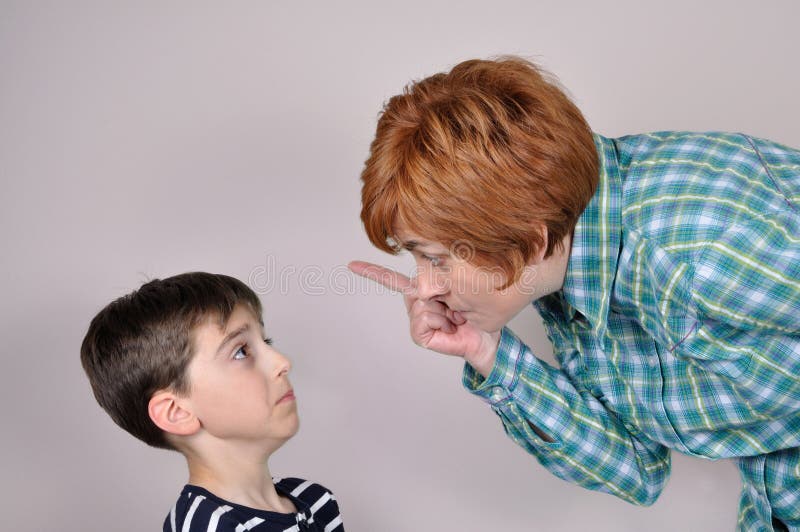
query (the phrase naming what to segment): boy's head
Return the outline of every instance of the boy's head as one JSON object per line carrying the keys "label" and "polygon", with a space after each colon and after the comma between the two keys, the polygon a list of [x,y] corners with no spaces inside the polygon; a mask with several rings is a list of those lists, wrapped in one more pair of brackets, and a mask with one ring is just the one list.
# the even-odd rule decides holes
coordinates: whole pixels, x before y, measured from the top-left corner
{"label": "boy's head", "polygon": [[520,58],[509,57],[494,61],[472,60],[459,63],[450,72],[437,74],[408,85],[402,93],[391,98],[384,107],[362,176],[362,220],[371,243],[390,254],[399,252],[397,232],[409,231],[449,247],[470,246],[473,262],[480,266],[499,266],[513,283],[532,258],[543,251],[547,258],[572,230],[595,191],[598,179],[598,159],[592,133],[581,113],[554,81],[548,79],[538,67]]}
{"label": "boy's head", "polygon": [[[246,416],[248,412],[219,412],[226,408],[247,408],[262,399],[274,407],[277,399],[267,396],[266,388],[271,382],[263,376],[270,370],[275,376],[272,394],[280,393],[279,399],[291,390],[286,375],[289,368],[288,360],[265,344],[261,321],[262,305],[254,292],[242,282],[229,276],[198,272],[148,282],[137,290],[110,303],[92,321],[81,347],[81,361],[98,402],[120,427],[152,446],[175,449],[175,444],[165,433],[192,435],[200,428],[218,430],[220,415],[229,419]],[[243,406],[226,403],[226,399],[240,401]],[[266,397],[245,397],[248,393]]]}

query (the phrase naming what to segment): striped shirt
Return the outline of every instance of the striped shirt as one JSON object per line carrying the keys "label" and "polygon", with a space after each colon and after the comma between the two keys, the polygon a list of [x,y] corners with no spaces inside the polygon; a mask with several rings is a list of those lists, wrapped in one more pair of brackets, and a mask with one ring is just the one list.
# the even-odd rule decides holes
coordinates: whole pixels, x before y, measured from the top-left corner
{"label": "striped shirt", "polygon": [[[640,504],[655,502],[671,470],[669,449],[708,458],[753,456],[800,446],[800,152],[769,141],[738,134],[661,132],[611,139],[595,135],[601,166],[599,188],[576,225],[564,288],[533,303],[543,318],[560,369],[540,361],[508,328],[503,330],[495,366],[486,380],[466,364],[463,377],[465,387],[491,405],[501,419],[509,436],[560,478]],[[538,437],[530,423],[552,437],[552,443]]]}
{"label": "striped shirt", "polygon": [[343,532],[344,529],[336,500],[332,493],[321,485],[297,478],[273,479],[278,493],[290,499],[297,509],[296,513],[281,513],[251,508],[223,500],[205,489],[195,485],[185,485],[176,503],[165,520],[163,527],[163,532],[242,532],[252,530],[258,532]]}

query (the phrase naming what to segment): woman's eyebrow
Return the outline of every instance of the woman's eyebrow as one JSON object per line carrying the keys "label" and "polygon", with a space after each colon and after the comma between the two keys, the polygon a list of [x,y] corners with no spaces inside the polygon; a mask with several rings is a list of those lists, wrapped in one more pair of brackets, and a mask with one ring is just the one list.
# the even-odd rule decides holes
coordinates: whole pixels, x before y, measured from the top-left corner
{"label": "woman's eyebrow", "polygon": [[[435,243],[423,241],[409,240],[402,243],[401,247],[409,251],[415,251],[413,250],[423,251],[417,248],[433,247],[434,248],[440,247],[440,245]],[[425,251],[425,253],[431,255],[438,255],[445,256],[450,254],[446,249],[445,251],[429,250]]]}

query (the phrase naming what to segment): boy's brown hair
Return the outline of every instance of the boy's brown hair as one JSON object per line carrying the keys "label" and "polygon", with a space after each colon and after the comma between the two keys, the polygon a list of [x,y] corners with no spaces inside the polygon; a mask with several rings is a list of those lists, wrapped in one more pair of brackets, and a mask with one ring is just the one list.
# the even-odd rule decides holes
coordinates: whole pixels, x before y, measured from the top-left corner
{"label": "boy's brown hair", "polygon": [[[399,225],[448,247],[471,246],[471,261],[478,265],[501,267],[511,284],[534,255],[544,246],[547,258],[570,232],[596,190],[598,179],[598,158],[591,130],[581,113],[557,84],[533,64],[515,56],[493,60],[468,60],[457,65],[449,72],[434,75],[411,84],[387,102],[378,121],[376,135],[362,173],[362,220],[369,238],[375,247],[394,254],[402,248],[395,234]],[[542,225],[548,229],[546,242],[540,230]]]}
{"label": "boy's brown hair", "polygon": [[241,281],[226,275],[195,272],[147,282],[137,290],[110,303],[93,318],[81,347],[81,361],[98,403],[120,427],[151,446],[174,449],[161,430],[149,418],[148,404],[153,394],[161,389],[170,389],[185,396],[191,388],[187,378],[187,368],[196,350],[193,340],[193,330],[206,319],[216,319],[222,329],[237,304],[247,306],[260,321],[262,309],[258,296]]}

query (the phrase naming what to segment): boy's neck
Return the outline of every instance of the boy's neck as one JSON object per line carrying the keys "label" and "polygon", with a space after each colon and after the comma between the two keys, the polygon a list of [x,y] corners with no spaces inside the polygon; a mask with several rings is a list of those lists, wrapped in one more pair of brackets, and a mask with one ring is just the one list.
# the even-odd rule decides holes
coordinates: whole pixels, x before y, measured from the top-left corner
{"label": "boy's neck", "polygon": [[253,508],[283,513],[292,513],[297,511],[291,500],[279,494],[274,486],[268,465],[269,454],[257,451],[246,452],[241,450],[221,452],[185,453],[189,470],[189,484],[202,487],[221,498],[234,503]]}

